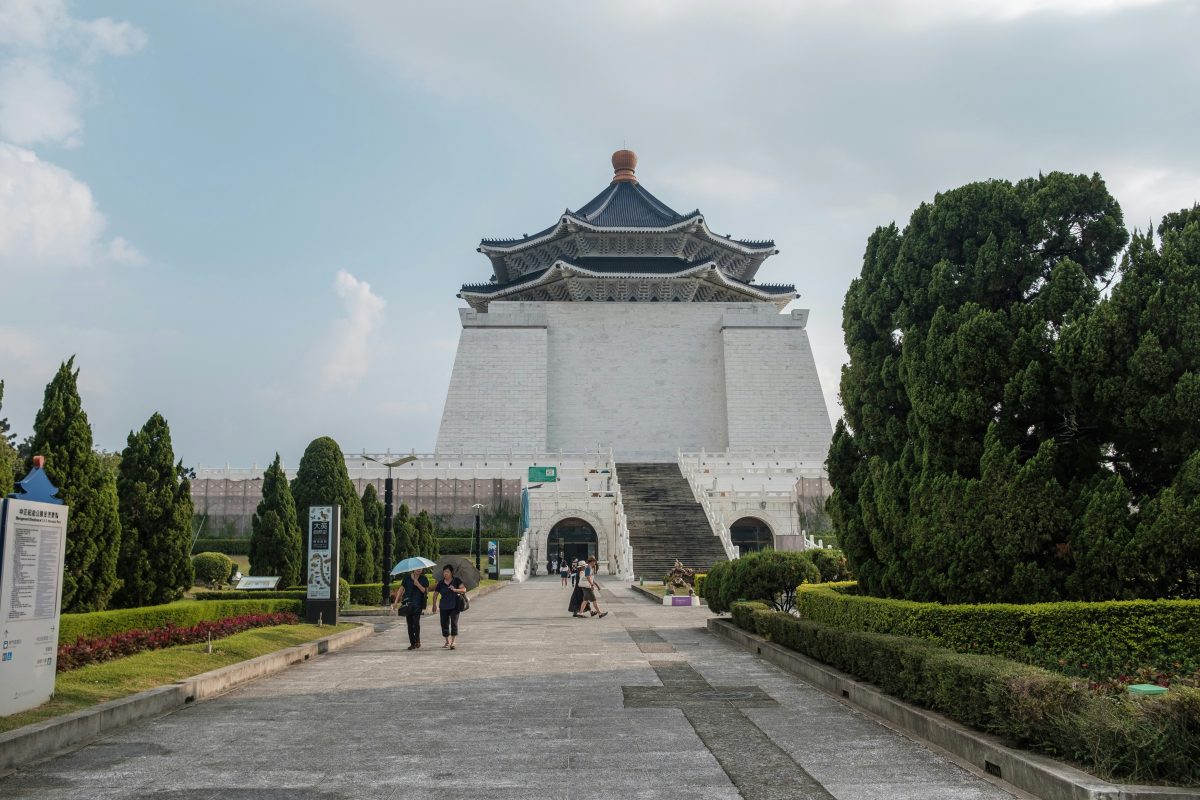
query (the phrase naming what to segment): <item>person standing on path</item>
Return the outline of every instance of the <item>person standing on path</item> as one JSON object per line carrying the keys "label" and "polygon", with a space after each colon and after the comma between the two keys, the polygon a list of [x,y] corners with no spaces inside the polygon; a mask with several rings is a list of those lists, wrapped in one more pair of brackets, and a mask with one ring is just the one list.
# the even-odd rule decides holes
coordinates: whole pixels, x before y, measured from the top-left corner
{"label": "person standing on path", "polygon": [[405,616],[410,644],[408,650],[420,649],[420,622],[426,608],[429,588],[429,582],[423,573],[423,569],[416,569],[405,575],[393,596],[391,609],[395,610],[399,603],[401,615]]}
{"label": "person standing on path", "polygon": [[584,605],[591,604],[591,616],[606,617],[608,612],[602,611],[598,603],[599,584],[594,580],[597,569],[597,560],[595,556],[589,556],[584,569],[581,584],[583,588],[583,595]]}
{"label": "person standing on path", "polygon": [[560,559],[558,568],[561,579],[561,584],[564,589],[568,586],[568,580],[570,572],[569,570],[569,566],[564,559]]}
{"label": "person standing on path", "polygon": [[466,594],[467,590],[461,579],[455,577],[453,567],[448,564],[443,567],[442,573],[443,577],[436,587],[437,594],[434,599],[434,612],[440,612],[442,633],[445,639],[444,649],[455,649],[455,640],[458,635],[458,620],[460,612],[460,597]]}

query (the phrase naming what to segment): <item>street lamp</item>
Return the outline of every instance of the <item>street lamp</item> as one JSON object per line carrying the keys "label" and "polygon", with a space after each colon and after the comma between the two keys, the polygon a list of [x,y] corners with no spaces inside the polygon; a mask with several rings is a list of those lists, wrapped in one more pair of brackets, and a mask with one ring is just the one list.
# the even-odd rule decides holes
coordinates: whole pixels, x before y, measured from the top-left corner
{"label": "street lamp", "polygon": [[391,573],[391,568],[388,564],[393,556],[393,487],[392,468],[408,463],[417,459],[415,454],[402,457],[388,463],[363,452],[362,458],[387,467],[387,476],[385,482],[384,505],[384,567],[382,583],[382,601],[386,605],[390,597]]}
{"label": "street lamp", "polygon": [[476,503],[472,506],[475,512],[474,539],[475,566],[477,573],[481,574],[480,569],[481,533],[480,514],[483,504]]}

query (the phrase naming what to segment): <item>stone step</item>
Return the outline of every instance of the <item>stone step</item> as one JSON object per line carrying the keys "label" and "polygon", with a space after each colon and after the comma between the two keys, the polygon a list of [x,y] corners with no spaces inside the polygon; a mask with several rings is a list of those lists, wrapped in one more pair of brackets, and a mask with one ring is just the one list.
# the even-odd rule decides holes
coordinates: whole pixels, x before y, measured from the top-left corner
{"label": "stone step", "polygon": [[656,580],[668,574],[677,559],[698,572],[707,571],[713,564],[726,558],[724,550],[718,538],[714,535],[702,508],[696,501],[686,480],[676,464],[617,463],[616,470],[630,533],[630,542],[633,550],[634,570],[637,575]]}

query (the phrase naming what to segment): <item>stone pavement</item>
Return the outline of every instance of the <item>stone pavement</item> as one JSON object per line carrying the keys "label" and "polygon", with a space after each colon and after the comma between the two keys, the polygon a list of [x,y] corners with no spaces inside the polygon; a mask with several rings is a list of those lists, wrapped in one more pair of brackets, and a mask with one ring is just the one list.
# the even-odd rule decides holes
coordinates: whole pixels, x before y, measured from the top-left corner
{"label": "stone pavement", "polygon": [[1014,796],[787,674],[705,633],[706,608],[662,608],[610,580],[601,598],[610,614],[606,619],[575,619],[566,613],[567,593],[555,577],[507,587],[480,600],[462,616],[459,649],[443,652],[435,617],[423,618],[424,648],[409,653],[403,625],[394,625],[356,647],[332,654],[155,720],[135,724],[80,750],[0,778],[0,798],[111,798],[321,800],[468,798],[583,800],[734,800],[999,800]]}

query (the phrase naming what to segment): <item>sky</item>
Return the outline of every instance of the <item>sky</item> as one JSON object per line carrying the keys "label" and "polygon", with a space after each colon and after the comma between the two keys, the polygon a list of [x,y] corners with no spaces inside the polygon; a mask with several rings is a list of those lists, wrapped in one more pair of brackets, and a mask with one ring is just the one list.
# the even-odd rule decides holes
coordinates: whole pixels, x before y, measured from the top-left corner
{"label": "sky", "polygon": [[757,280],[796,284],[831,416],[838,417],[837,381],[845,355],[840,324],[842,297],[859,270],[867,236],[945,190],[979,179],[1017,180],[1051,170],[1102,174],[1132,227],[1147,229],[1166,213],[1200,201],[1200,1],[1180,0],[953,0],[850,2],[835,0],[611,0],[607,2],[211,2],[0,0],[0,376],[6,383],[3,412],[19,436],[28,435],[45,388],[61,361],[74,354],[97,446],[113,451],[156,410],[169,419],[177,456],[190,466],[267,464],[277,451],[293,466],[311,438],[331,434],[346,451],[432,451],[459,335],[457,288],[491,276],[479,239],[538,231],[604,189],[611,177],[610,154],[624,145],[638,152],[640,183],[680,213],[699,208],[715,232],[778,243]]}

